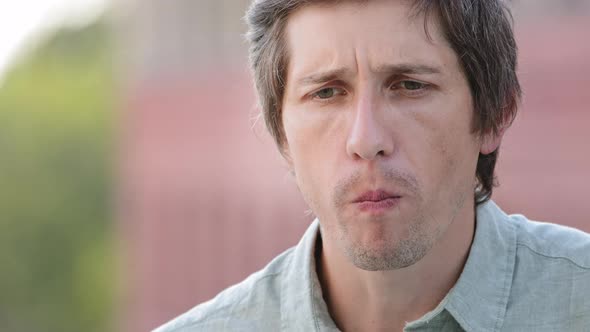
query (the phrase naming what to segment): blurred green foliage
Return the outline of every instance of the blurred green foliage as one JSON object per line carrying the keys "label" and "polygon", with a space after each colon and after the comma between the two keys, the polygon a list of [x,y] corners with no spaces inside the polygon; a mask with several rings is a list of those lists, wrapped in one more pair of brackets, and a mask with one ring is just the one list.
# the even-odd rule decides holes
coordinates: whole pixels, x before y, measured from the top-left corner
{"label": "blurred green foliage", "polygon": [[112,330],[113,313],[117,295],[116,246],[111,213],[113,117],[114,97],[112,63],[112,48],[108,26],[101,20],[83,28],[63,28],[47,39],[11,68],[0,91],[0,331],[102,332]]}

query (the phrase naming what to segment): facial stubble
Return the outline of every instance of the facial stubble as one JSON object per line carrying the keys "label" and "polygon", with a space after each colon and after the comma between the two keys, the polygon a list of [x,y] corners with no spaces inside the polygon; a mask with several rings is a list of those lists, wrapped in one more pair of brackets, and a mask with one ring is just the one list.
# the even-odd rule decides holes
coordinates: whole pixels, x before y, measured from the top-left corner
{"label": "facial stubble", "polygon": [[[428,218],[434,217],[428,215],[425,210],[419,184],[415,177],[411,174],[394,170],[388,170],[383,173],[383,178],[388,182],[403,190],[405,194],[401,199],[412,200],[414,204],[410,204],[415,210],[407,214],[408,220],[397,220],[390,216],[376,217],[372,219],[352,220],[344,215],[349,207],[349,194],[353,188],[358,187],[362,179],[359,172],[338,183],[334,191],[333,202],[336,213],[335,229],[330,230],[338,244],[352,264],[360,269],[371,271],[395,270],[411,266],[423,258],[430,250],[440,234],[440,228],[429,229],[439,225],[437,222],[429,223]],[[351,231],[351,223],[361,223],[365,222],[388,223],[393,225],[383,225],[384,229],[397,228],[398,234],[382,234],[371,244],[363,243],[356,240]],[[363,225],[355,225],[355,227],[363,227]]]}

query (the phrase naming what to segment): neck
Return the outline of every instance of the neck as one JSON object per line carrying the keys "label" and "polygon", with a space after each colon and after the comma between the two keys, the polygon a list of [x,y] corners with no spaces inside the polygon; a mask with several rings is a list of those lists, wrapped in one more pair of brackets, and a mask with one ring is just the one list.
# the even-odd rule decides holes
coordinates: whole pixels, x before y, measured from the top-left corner
{"label": "neck", "polygon": [[323,239],[323,245],[317,253],[316,268],[326,303],[333,319],[338,327],[344,331],[385,330],[402,330],[407,322],[418,319],[431,310],[435,309],[459,278],[468,256],[473,238],[475,226],[474,209],[465,209],[455,219],[425,257],[413,265],[402,269],[385,271],[365,271],[354,266],[335,245]]}

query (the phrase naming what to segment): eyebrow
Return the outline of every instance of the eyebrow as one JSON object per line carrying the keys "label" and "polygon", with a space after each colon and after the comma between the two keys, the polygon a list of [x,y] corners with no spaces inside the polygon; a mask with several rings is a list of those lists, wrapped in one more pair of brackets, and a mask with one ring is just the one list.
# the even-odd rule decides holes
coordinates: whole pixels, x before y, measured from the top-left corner
{"label": "eyebrow", "polygon": [[396,65],[384,65],[377,67],[376,72],[381,73],[386,73],[398,75],[409,74],[439,74],[442,72],[440,68],[435,66],[419,64],[398,64]]}
{"label": "eyebrow", "polygon": [[333,69],[321,72],[311,74],[302,78],[297,81],[298,85],[307,85],[318,84],[330,81],[335,79],[339,77],[346,76],[350,71],[345,68],[336,68],[338,69]]}
{"label": "eyebrow", "polygon": [[[388,65],[390,64],[378,66],[374,72],[381,73],[386,73],[390,75],[424,74],[440,74],[442,70],[437,67],[428,65],[402,64]],[[311,85],[324,83],[344,76],[351,73],[347,68],[337,68],[309,75],[297,80],[297,85]]]}

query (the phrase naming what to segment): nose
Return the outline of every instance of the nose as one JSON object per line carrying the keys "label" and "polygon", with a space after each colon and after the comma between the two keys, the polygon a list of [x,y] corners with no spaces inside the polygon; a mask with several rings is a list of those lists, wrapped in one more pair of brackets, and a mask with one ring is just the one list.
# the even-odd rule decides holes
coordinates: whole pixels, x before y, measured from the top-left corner
{"label": "nose", "polygon": [[384,104],[379,101],[378,96],[372,93],[366,93],[358,98],[354,115],[354,119],[347,140],[347,154],[354,159],[373,160],[379,156],[384,157],[389,156],[393,151],[394,147],[392,133],[388,132],[388,127],[392,127],[385,122],[386,117],[382,108]]}

